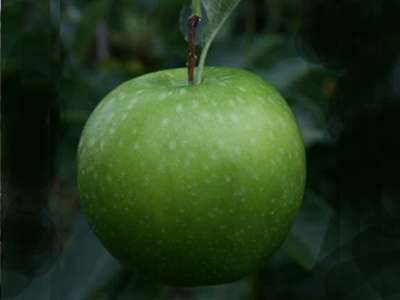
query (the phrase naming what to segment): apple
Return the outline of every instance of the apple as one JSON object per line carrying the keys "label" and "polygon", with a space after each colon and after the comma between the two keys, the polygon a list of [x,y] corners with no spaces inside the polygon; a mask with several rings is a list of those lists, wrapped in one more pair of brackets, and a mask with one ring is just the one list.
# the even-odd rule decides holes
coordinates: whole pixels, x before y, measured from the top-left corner
{"label": "apple", "polygon": [[83,210],[92,229],[110,253],[124,264],[146,273],[167,284],[187,286],[219,284],[234,281],[250,273],[275,251],[285,239],[301,204],[305,180],[305,153],[303,139],[292,113],[282,96],[270,85],[257,76],[247,71],[233,68],[210,68],[205,69],[203,82],[198,85],[187,85],[186,69],[171,69],[148,74],[123,83],[105,97],[91,115],[83,131],[78,152],[78,179]]}

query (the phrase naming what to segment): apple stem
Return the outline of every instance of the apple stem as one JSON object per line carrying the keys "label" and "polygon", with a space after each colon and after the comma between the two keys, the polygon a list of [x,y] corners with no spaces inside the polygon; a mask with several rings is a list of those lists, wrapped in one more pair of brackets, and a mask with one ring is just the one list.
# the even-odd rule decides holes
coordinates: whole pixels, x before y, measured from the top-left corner
{"label": "apple stem", "polygon": [[200,22],[201,18],[200,16],[194,14],[189,17],[188,22],[188,54],[187,58],[188,78],[188,83],[189,85],[193,85],[194,77],[194,71],[196,64],[197,60],[196,51],[196,34],[198,23]]}

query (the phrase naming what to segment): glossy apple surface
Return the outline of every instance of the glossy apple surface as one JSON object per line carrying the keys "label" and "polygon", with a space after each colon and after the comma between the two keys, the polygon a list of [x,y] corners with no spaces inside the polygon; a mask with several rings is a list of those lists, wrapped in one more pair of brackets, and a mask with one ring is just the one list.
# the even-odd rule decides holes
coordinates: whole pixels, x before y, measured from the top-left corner
{"label": "glossy apple surface", "polygon": [[123,263],[173,285],[198,285],[217,284],[236,280],[251,272],[280,246],[287,234],[301,204],[305,179],[305,157],[303,141],[295,120],[286,102],[274,88],[252,73],[243,70],[230,68],[206,68],[203,82],[195,87],[186,85],[186,69],[167,70],[145,75],[122,84],[107,95],[91,115],[84,129],[79,146],[79,184],[82,206],[92,229],[110,252]]}

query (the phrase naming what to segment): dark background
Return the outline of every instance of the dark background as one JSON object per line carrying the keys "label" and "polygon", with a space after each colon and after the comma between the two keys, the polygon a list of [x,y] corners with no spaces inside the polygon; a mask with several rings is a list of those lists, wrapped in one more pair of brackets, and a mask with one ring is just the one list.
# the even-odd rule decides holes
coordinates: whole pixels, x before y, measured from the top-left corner
{"label": "dark background", "polygon": [[76,178],[76,150],[82,128],[91,111],[106,93],[123,81],[155,70],[184,66],[187,45],[179,29],[180,9],[190,1],[124,0],[68,0],[62,1],[22,0],[2,2],[1,30],[1,114],[1,176],[1,286],[3,299],[29,300],[194,299],[320,300],[331,299],[400,300],[400,134],[400,32],[399,28],[400,0],[243,0],[218,36],[210,51],[208,65],[236,66],[251,70],[272,83],[283,93],[294,112],[301,127],[307,148],[308,174],[304,203],[290,236],[276,255],[256,273],[238,282],[227,285],[189,289],[167,287],[153,282],[133,271],[123,269],[106,251],[91,232],[80,212]]}

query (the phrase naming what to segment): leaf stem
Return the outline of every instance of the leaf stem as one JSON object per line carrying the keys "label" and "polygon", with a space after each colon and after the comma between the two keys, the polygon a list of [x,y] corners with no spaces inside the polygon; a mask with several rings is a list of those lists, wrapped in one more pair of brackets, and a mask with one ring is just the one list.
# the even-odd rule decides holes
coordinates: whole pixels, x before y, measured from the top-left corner
{"label": "leaf stem", "polygon": [[203,48],[201,54],[195,81],[195,84],[200,84],[202,80],[203,72],[205,64],[206,56],[207,58],[208,51],[216,35],[228,17],[230,15],[225,15],[222,19],[218,26],[216,28],[212,33]]}
{"label": "leaf stem", "polygon": [[196,76],[194,84],[200,84],[202,80],[202,75],[205,64],[205,62],[209,48],[210,48],[212,40],[209,40],[204,46],[201,53],[199,63],[197,69]]}
{"label": "leaf stem", "polygon": [[[194,84],[200,84],[203,79],[203,73],[205,65],[206,58],[210,47],[216,35],[229,16],[241,0],[230,0],[228,1],[218,0],[203,1],[204,6],[208,19],[208,26],[204,29],[205,33],[205,44],[202,50],[199,63],[197,67],[196,76]],[[220,3],[226,3],[223,5]]]}
{"label": "leaf stem", "polygon": [[200,18],[202,17],[201,12],[201,0],[192,0],[192,15],[197,16]]}

